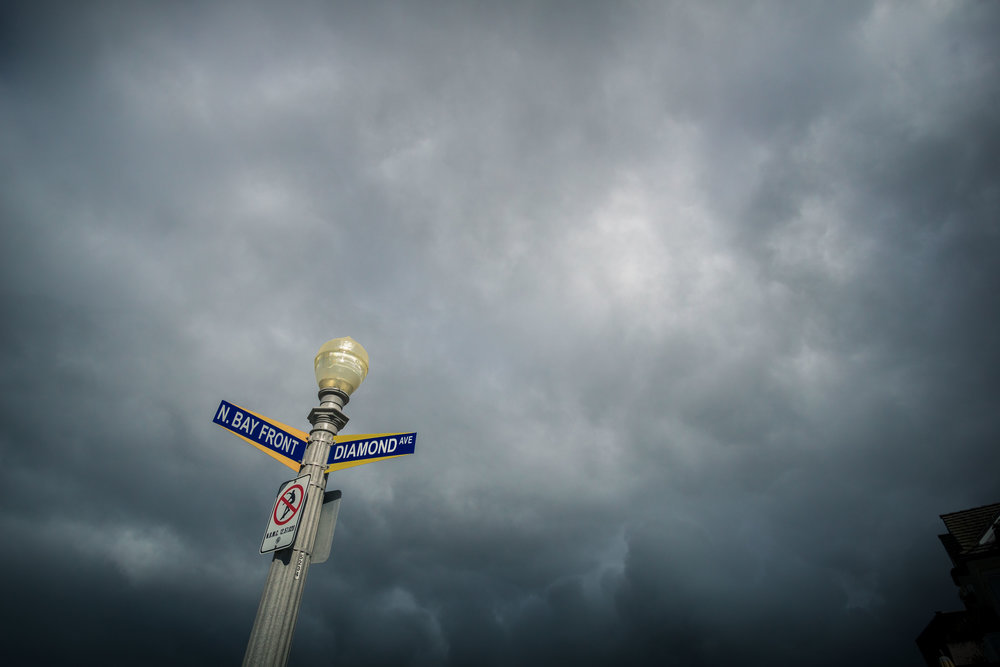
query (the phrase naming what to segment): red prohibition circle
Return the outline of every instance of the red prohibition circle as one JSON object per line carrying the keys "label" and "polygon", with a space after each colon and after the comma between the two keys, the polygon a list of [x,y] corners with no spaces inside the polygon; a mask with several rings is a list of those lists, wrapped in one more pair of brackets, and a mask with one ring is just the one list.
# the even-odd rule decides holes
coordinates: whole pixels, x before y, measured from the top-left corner
{"label": "red prohibition circle", "polygon": [[[278,501],[275,505],[273,513],[273,519],[276,524],[280,526],[285,524],[293,519],[302,505],[304,497],[304,491],[302,485],[296,484],[284,489]],[[285,497],[286,494],[293,489],[299,489],[299,498],[297,503],[293,506]],[[292,511],[285,519],[279,519],[277,515],[278,511],[283,505]]]}

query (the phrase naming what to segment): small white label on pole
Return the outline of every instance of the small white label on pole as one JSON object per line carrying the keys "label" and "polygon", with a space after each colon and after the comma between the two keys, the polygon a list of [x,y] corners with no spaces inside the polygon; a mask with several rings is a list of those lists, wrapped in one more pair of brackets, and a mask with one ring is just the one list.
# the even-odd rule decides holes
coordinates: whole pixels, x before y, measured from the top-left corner
{"label": "small white label on pole", "polygon": [[294,541],[304,505],[309,482],[309,474],[284,484],[280,490],[270,517],[260,549],[261,554],[270,552],[291,546]]}

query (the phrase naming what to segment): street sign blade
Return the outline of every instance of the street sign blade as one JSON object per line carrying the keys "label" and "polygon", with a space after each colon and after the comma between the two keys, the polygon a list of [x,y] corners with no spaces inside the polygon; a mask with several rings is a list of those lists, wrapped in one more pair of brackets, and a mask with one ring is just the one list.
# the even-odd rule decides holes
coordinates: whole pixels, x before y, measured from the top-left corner
{"label": "street sign blade", "polygon": [[[225,428],[249,444],[294,470],[299,471],[309,439],[309,434],[300,430],[223,400],[216,411],[213,422]],[[349,436],[335,436],[329,450],[326,473],[372,462],[384,460],[414,453],[417,433],[374,433]]]}
{"label": "street sign blade", "polygon": [[331,551],[333,538],[342,495],[340,490],[325,492],[318,524],[312,557],[312,564],[320,564],[327,561]]}
{"label": "street sign blade", "polygon": [[366,434],[335,438],[330,450],[326,472],[330,472],[371,462],[384,460],[414,453],[417,433],[384,433]]}
{"label": "street sign blade", "polygon": [[309,437],[307,433],[238,406],[223,400],[216,411],[213,422],[227,429],[248,443],[296,471],[299,470]]}
{"label": "street sign blade", "polygon": [[291,546],[294,542],[306,499],[306,489],[308,488],[310,476],[304,475],[294,480],[284,483],[280,489],[270,516],[269,520],[259,552],[263,554]]}

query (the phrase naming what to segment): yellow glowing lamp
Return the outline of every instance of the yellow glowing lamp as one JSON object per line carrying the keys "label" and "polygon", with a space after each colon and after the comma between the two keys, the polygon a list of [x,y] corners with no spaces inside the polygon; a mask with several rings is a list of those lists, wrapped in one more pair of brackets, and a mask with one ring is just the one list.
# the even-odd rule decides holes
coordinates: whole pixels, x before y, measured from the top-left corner
{"label": "yellow glowing lamp", "polygon": [[356,341],[349,337],[331,339],[321,347],[315,358],[314,364],[316,379],[320,389],[331,388],[340,390],[349,396],[358,388],[367,375],[369,364],[369,358],[365,349]]}

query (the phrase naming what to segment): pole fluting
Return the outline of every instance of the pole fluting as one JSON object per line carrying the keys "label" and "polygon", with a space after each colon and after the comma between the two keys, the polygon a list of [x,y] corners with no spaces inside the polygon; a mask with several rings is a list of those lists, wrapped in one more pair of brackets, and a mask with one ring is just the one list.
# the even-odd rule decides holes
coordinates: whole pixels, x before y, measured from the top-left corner
{"label": "pole fluting", "polygon": [[311,561],[326,485],[326,469],[330,448],[336,435],[346,424],[348,419],[341,409],[349,401],[347,393],[335,388],[321,388],[319,394],[320,405],[310,412],[309,421],[313,426],[300,470],[300,475],[308,474],[310,478],[296,539],[292,546],[276,551],[273,557],[243,661],[244,667],[283,667],[287,662],[305,583]]}

